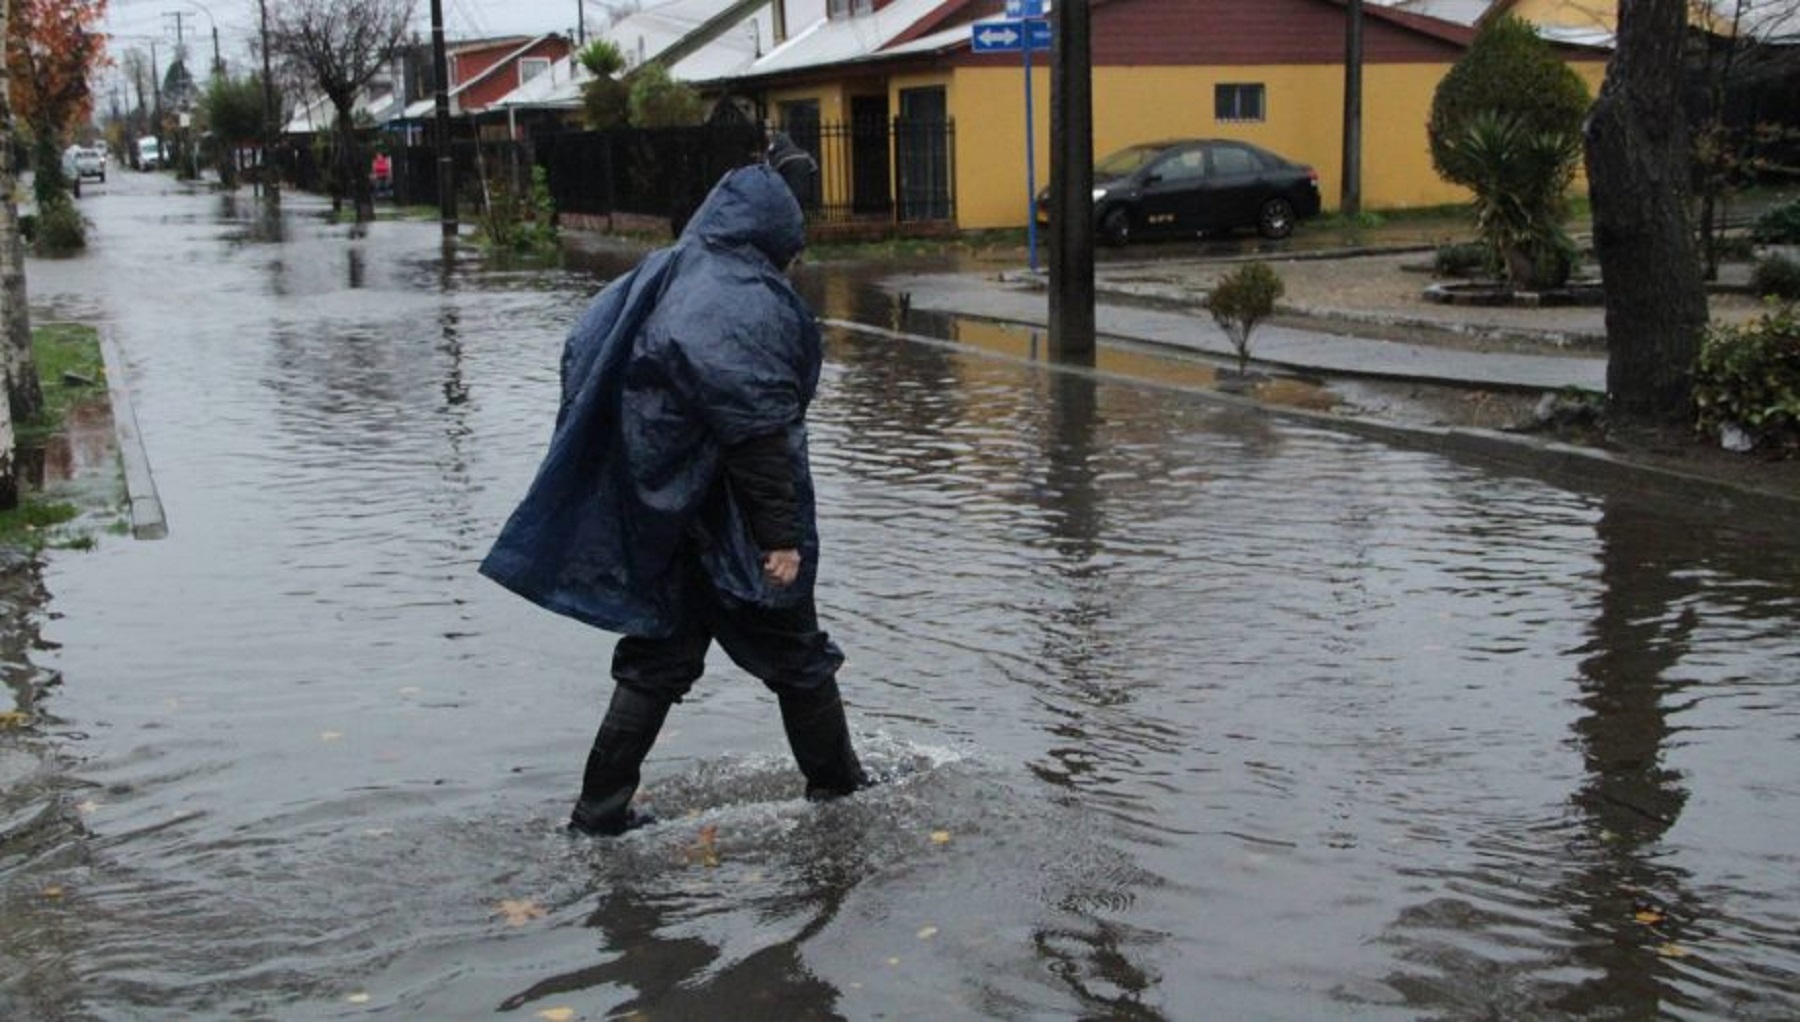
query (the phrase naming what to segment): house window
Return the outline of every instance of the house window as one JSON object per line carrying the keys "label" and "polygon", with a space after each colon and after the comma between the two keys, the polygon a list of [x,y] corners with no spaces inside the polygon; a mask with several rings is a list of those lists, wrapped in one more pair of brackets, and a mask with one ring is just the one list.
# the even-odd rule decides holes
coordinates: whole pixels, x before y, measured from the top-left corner
{"label": "house window", "polygon": [[548,72],[552,63],[550,59],[541,57],[525,57],[518,60],[519,81],[521,85],[542,74]]}
{"label": "house window", "polygon": [[1265,85],[1259,84],[1215,84],[1215,119],[1219,121],[1265,121]]}

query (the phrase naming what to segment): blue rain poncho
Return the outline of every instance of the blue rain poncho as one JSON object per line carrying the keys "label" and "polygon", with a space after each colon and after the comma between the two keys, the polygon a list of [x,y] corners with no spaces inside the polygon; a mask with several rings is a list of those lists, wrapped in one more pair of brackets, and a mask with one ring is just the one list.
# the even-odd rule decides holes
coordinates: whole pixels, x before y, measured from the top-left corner
{"label": "blue rain poncho", "polygon": [[[527,493],[481,565],[480,572],[547,609],[610,631],[643,636],[667,636],[682,619],[684,582],[696,561],[717,590],[734,599],[772,607],[811,600],[818,546],[803,418],[818,383],[823,348],[814,317],[783,272],[804,245],[803,214],[780,176],[761,164],[732,170],[714,188],[674,245],[651,254],[599,294],[568,337],[562,360],[562,396],[549,449]],[[762,577],[761,552],[723,475],[722,451],[739,442],[777,432],[784,434],[794,471],[802,570],[789,587],[773,588]]]}

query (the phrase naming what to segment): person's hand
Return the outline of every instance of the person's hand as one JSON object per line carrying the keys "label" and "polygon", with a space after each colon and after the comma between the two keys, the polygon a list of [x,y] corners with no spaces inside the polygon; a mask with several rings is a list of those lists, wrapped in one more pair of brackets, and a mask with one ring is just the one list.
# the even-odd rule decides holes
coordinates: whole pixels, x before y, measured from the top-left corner
{"label": "person's hand", "polygon": [[765,578],[776,587],[781,588],[792,584],[798,576],[801,563],[800,552],[796,549],[782,549],[766,552],[763,557],[762,564]]}

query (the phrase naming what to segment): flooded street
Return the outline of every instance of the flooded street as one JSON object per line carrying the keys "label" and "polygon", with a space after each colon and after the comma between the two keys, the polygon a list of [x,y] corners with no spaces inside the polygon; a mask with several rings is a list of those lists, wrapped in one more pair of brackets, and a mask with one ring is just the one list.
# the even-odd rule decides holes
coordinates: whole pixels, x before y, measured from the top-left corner
{"label": "flooded street", "polygon": [[[472,1017],[819,1019],[1794,1018],[1800,1010],[1800,538],[1794,524],[1561,485],[1226,405],[1185,389],[1034,364],[960,346],[833,331],[811,429],[823,538],[820,614],[850,658],[840,682],[875,789],[824,807],[803,802],[772,696],[718,654],[649,757],[643,797],[665,821],[615,842],[571,838],[562,830],[607,692],[612,637],[539,610],[476,575],[475,566],[528,482],[550,433],[563,333],[617,263],[553,270],[499,269],[466,252],[446,266],[435,222],[328,225],[316,200],[293,196],[272,226],[253,201],[181,192],[166,177],[122,173],[81,201],[94,226],[84,258],[29,266],[33,304],[100,325],[117,342],[170,531],[162,541],[103,535],[96,549],[44,555],[42,613],[5,614],[16,658],[62,677],[38,699],[40,734],[1,733],[0,1015],[10,1019]],[[879,319],[885,303],[849,274],[815,266],[803,281],[823,317]]]}

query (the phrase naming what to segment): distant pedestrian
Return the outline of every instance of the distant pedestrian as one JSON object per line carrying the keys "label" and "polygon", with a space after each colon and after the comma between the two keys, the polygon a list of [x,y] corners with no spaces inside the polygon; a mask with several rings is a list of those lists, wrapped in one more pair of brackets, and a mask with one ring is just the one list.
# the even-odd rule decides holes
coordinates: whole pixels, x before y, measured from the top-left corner
{"label": "distant pedestrian", "polygon": [[572,330],[562,357],[562,398],[549,450],[532,484],[480,568],[483,573],[546,608],[621,634],[611,658],[615,690],[593,743],[570,828],[590,834],[617,834],[648,820],[630,806],[646,758],[670,709],[702,674],[706,653],[715,640],[737,664],[773,689],[809,799],[844,795],[868,783],[852,745],[835,675],[844,656],[818,624],[813,591],[819,550],[804,420],[822,368],[822,343],[813,315],[783,273],[804,247],[803,219],[795,198],[771,167],[759,163],[729,172],[707,196],[674,246],[657,251],[603,291]]}
{"label": "distant pedestrian", "polygon": [[371,172],[371,180],[374,193],[378,196],[386,196],[391,194],[393,181],[392,161],[390,156],[384,151],[378,151],[373,158]]}
{"label": "distant pedestrian", "polygon": [[818,192],[819,165],[814,156],[796,144],[787,132],[776,130],[771,133],[765,159],[781,175],[803,208],[810,208],[817,204]]}

